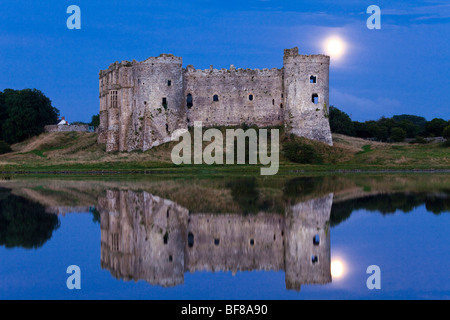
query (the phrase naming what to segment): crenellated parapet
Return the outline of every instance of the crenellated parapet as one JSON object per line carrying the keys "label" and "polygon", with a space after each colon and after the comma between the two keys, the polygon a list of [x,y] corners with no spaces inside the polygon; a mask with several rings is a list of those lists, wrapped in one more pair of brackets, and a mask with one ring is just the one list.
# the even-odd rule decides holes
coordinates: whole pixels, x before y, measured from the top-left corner
{"label": "crenellated parapet", "polygon": [[261,126],[270,126],[285,125],[289,133],[332,144],[328,120],[329,94],[329,57],[324,55],[300,55],[297,48],[284,50],[283,68],[245,69],[231,65],[229,69],[216,69],[212,66],[208,69],[196,69],[191,64],[184,68],[182,58],[169,54],[152,57],[140,62],[132,61],[115,62],[99,73],[100,121],[98,143],[106,143],[106,151],[119,151],[146,150],[169,141],[174,130],[192,127],[195,121],[202,121],[203,126],[231,126],[245,124]]}

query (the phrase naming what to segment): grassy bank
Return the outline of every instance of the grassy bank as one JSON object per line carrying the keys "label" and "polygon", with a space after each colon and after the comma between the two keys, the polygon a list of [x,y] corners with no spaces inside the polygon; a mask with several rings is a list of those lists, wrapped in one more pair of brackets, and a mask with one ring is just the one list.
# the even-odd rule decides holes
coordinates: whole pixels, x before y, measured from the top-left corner
{"label": "grassy bank", "polygon": [[[104,145],[97,144],[97,134],[90,133],[66,132],[68,133],[46,133],[12,146],[12,152],[0,156],[0,171],[4,175],[10,173],[62,174],[72,173],[77,174],[136,173],[213,174],[218,173],[242,175],[260,174],[260,165],[173,165],[170,155],[173,147],[178,142],[171,142],[144,152],[139,151],[106,153]],[[334,147],[322,143],[285,135],[281,130],[280,165],[279,174],[289,174],[301,172],[357,171],[416,170],[450,170],[450,148],[437,143],[432,144],[382,143],[340,135],[333,135]],[[302,153],[296,150],[307,150]]]}

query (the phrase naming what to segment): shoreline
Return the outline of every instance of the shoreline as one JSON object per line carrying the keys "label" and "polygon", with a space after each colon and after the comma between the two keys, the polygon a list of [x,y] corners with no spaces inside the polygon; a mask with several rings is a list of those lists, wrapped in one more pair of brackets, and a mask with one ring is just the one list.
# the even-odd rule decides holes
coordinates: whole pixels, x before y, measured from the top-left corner
{"label": "shoreline", "polygon": [[[61,176],[68,175],[72,176],[83,175],[96,176],[147,175],[175,175],[179,176],[188,175],[197,175],[201,176],[205,174],[211,174],[219,176],[223,174],[226,175],[240,174],[246,171],[246,175],[255,175],[259,176],[256,171],[252,172],[247,170],[236,169],[226,170],[219,170],[212,168],[210,169],[202,167],[202,168],[187,170],[180,169],[168,170],[164,169],[122,170],[43,170],[22,170],[0,171],[0,175],[4,175],[0,180],[2,180],[9,175],[31,176],[35,175],[40,176],[46,175],[57,176]],[[272,176],[283,175],[310,174],[362,174],[366,173],[375,174],[395,174],[399,173],[414,174],[429,173],[433,174],[440,173],[450,174],[450,169],[436,169],[431,169],[348,169],[316,170],[294,169],[285,169]]]}

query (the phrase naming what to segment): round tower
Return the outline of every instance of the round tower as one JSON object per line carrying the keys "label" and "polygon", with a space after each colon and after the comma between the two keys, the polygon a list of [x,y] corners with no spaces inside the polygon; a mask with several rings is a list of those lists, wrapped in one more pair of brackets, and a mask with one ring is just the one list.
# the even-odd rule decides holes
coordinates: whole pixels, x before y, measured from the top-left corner
{"label": "round tower", "polygon": [[326,143],[332,146],[332,138],[330,129],[328,116],[329,100],[329,73],[330,57],[322,54],[316,55],[299,55],[297,47],[284,50],[284,76],[283,81],[284,85],[285,113],[285,124],[287,131],[296,135],[305,137],[309,139],[318,140]]}
{"label": "round tower", "polygon": [[171,133],[177,129],[187,127],[183,122],[185,113],[183,102],[183,81],[182,58],[174,56],[170,54],[162,54],[157,57],[151,57],[144,61],[135,65],[134,76],[134,103],[133,113],[129,123],[131,123],[128,135],[129,139],[129,151],[138,148],[144,151],[149,149],[154,146],[170,141]]}

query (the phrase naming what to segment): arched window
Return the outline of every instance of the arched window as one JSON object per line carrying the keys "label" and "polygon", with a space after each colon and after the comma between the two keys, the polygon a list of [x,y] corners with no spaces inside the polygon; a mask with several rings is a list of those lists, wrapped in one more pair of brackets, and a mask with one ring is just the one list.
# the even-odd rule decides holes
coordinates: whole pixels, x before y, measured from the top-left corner
{"label": "arched window", "polygon": [[316,83],[316,76],[311,75],[310,78],[310,83]]}
{"label": "arched window", "polygon": [[312,101],[314,104],[318,104],[319,100],[318,94],[314,93],[313,95],[312,93]]}
{"label": "arched window", "polygon": [[315,246],[320,244],[320,238],[319,234],[316,234],[313,238],[313,243]]}
{"label": "arched window", "polygon": [[214,95],[213,97],[213,101],[216,102],[220,101],[219,100],[219,96],[218,95]]}
{"label": "arched window", "polygon": [[253,96],[251,93],[249,96],[249,101],[253,101]]}
{"label": "arched window", "polygon": [[187,108],[191,108],[193,105],[193,99],[192,94],[189,93],[187,96],[186,100]]}
{"label": "arched window", "polygon": [[194,244],[194,236],[190,231],[188,234],[188,247],[192,248]]}

